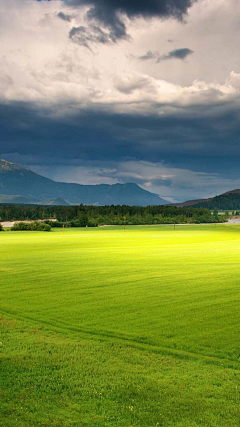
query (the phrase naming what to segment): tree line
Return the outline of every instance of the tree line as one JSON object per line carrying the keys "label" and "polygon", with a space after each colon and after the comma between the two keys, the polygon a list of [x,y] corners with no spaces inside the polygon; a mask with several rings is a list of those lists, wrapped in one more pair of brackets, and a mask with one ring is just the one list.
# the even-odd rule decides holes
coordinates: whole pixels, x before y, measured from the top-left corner
{"label": "tree line", "polygon": [[49,222],[51,226],[62,226],[63,224],[74,227],[85,226],[93,227],[101,225],[133,225],[156,224],[205,223],[224,222],[226,218],[217,214],[212,214],[210,210],[205,208],[165,206],[153,206],[143,207],[122,205],[114,206],[88,206],[84,205],[70,206],[49,206],[0,204],[0,221],[29,220],[35,221],[41,219]]}

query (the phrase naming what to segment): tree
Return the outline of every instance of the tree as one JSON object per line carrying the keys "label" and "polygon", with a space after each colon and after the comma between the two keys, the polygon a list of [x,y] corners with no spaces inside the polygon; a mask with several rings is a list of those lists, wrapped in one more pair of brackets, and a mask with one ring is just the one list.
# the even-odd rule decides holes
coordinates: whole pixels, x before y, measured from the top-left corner
{"label": "tree", "polygon": [[80,227],[86,227],[88,224],[88,217],[85,213],[81,213],[79,216],[78,220],[79,226]]}
{"label": "tree", "polygon": [[214,217],[217,218],[218,216],[218,211],[217,207],[215,207],[213,213]]}

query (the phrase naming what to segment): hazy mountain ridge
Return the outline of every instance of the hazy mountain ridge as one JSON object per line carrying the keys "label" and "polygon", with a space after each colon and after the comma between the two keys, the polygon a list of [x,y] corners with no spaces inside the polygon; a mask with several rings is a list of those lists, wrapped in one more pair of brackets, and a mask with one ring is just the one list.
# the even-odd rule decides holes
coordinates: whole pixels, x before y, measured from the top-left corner
{"label": "hazy mountain ridge", "polygon": [[85,204],[108,205],[114,204],[115,205],[120,204],[145,206],[150,205],[161,205],[169,203],[165,200],[160,198],[157,194],[151,193],[141,188],[137,184],[131,183],[107,185],[109,184],[89,185],[85,185],[70,183],[56,182],[35,173],[28,169],[2,159],[0,161],[0,203],[45,204],[42,202],[53,203],[57,200],[60,199],[64,205]]}
{"label": "hazy mountain ridge", "polygon": [[50,199],[42,200],[36,203],[37,205],[46,206],[44,205],[51,206],[70,206],[64,199],[60,198],[52,198],[54,199]]}
{"label": "hazy mountain ridge", "polygon": [[190,200],[183,202],[182,202],[171,204],[177,207],[189,207],[187,206],[191,207],[203,202],[210,200],[212,200],[212,198],[210,199],[200,199]]}

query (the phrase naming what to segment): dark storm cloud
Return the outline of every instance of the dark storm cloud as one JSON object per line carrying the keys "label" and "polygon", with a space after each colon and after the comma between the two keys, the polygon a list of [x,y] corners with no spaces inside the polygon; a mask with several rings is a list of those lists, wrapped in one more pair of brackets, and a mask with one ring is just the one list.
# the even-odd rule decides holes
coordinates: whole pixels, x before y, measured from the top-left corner
{"label": "dark storm cloud", "polygon": [[69,33],[69,38],[71,38],[74,42],[86,47],[90,50],[93,51],[90,47],[90,43],[97,43],[108,44],[112,42],[113,41],[110,35],[102,30],[99,26],[91,25],[87,28],[83,26],[76,27],[73,27]]}
{"label": "dark storm cloud", "polygon": [[109,28],[110,30],[112,40],[115,40],[127,37],[126,27],[124,23],[123,16],[127,16],[128,18],[133,19],[138,17],[149,18],[157,17],[163,19],[172,17],[178,19],[182,19],[187,12],[189,8],[195,0],[151,0],[147,1],[131,0],[65,0],[65,4],[72,6],[89,6],[89,9],[85,17],[90,21],[94,20]]}
{"label": "dark storm cloud", "polygon": [[146,52],[147,53],[143,55],[138,57],[138,59],[143,60],[156,59],[157,55],[158,54],[154,53],[150,50]]}
{"label": "dark storm cloud", "polygon": [[174,59],[178,59],[183,60],[188,56],[192,54],[193,52],[191,49],[187,48],[183,48],[179,49],[176,49],[172,51],[171,51],[167,54],[159,57],[157,61],[158,62],[160,62],[164,60]]}
{"label": "dark storm cloud", "polygon": [[60,19],[65,20],[63,21],[72,22],[70,21],[74,18],[70,15],[64,14],[64,13],[60,11],[57,15]]}
{"label": "dark storm cloud", "polygon": [[158,63],[165,60],[174,59],[178,59],[183,60],[188,56],[192,54],[193,52],[191,49],[187,48],[182,48],[180,49],[176,49],[166,54],[162,55],[161,55],[157,52],[152,52],[151,50],[147,51],[144,55],[139,56],[129,55],[129,58],[141,60],[143,61],[155,59],[157,63]]}
{"label": "dark storm cloud", "polygon": [[0,146],[0,153],[12,153],[16,152],[22,155],[32,155],[41,157],[62,158],[64,163],[67,159],[105,160],[117,162],[127,158],[133,158],[146,161],[155,162],[165,160],[185,167],[189,158],[189,165],[195,163],[195,169],[202,170],[206,158],[207,160],[206,168],[210,171],[217,170],[218,164],[217,158],[221,159],[221,169],[227,160],[238,171],[240,158],[239,148],[240,138],[240,126],[239,111],[227,109],[213,111],[208,107],[208,115],[204,114],[204,108],[192,107],[187,110],[184,115],[166,116],[147,116],[119,114],[94,111],[79,111],[72,117],[51,118],[51,110],[38,110],[29,104],[18,103],[0,105],[0,125],[1,129]]}

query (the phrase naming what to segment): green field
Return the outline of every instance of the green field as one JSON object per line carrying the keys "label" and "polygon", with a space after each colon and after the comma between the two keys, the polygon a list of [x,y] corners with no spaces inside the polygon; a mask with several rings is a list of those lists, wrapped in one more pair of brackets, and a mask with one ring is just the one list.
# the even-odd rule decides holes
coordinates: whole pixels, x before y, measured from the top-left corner
{"label": "green field", "polygon": [[0,427],[71,426],[151,427],[155,426],[178,427],[240,427],[240,411],[239,399],[240,379],[240,225],[212,225],[172,226],[127,227],[125,233],[121,227],[106,227],[94,229],[77,229],[55,230],[49,233],[39,232],[0,232],[0,327],[1,334]]}

